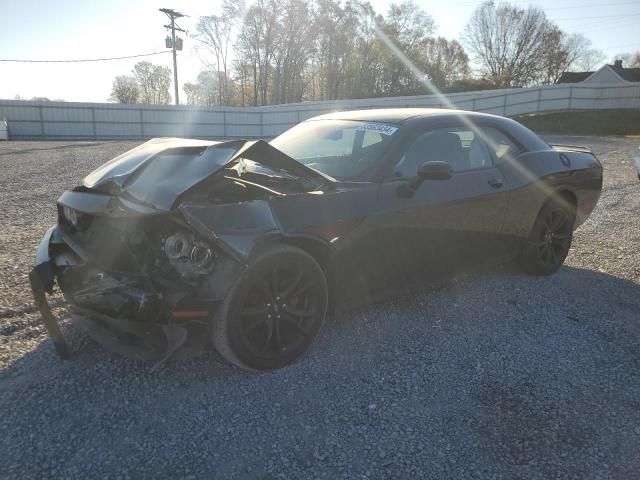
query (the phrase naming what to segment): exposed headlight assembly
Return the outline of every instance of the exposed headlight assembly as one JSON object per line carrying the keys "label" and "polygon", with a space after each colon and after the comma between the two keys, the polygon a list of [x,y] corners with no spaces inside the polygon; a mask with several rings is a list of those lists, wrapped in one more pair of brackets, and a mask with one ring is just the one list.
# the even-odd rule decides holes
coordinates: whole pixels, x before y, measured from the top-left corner
{"label": "exposed headlight assembly", "polygon": [[214,263],[215,257],[214,251],[207,245],[199,241],[191,234],[185,231],[179,231],[165,238],[163,242],[163,249],[171,264],[178,272],[187,277],[208,272]]}
{"label": "exposed headlight assembly", "polygon": [[191,240],[186,232],[180,232],[180,231],[166,238],[164,245],[164,249],[165,253],[170,260],[175,260],[188,257],[191,249]]}
{"label": "exposed headlight assembly", "polygon": [[192,247],[189,258],[191,262],[195,267],[203,269],[207,267],[212,263],[213,259],[213,253],[211,249],[205,245],[197,244]]}

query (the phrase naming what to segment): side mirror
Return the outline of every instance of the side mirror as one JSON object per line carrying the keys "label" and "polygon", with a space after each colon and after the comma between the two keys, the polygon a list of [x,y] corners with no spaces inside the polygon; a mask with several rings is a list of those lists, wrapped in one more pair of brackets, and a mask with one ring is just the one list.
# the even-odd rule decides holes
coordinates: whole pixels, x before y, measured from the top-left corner
{"label": "side mirror", "polygon": [[445,180],[451,178],[452,174],[451,167],[447,162],[439,161],[429,161],[424,163],[419,167],[418,172],[418,177],[423,180]]}
{"label": "side mirror", "polygon": [[399,186],[396,193],[401,197],[406,198],[412,198],[415,192],[422,184],[426,180],[444,180],[449,179],[452,175],[452,171],[450,166],[447,162],[439,161],[429,161],[422,164],[418,169],[417,176],[407,183]]}

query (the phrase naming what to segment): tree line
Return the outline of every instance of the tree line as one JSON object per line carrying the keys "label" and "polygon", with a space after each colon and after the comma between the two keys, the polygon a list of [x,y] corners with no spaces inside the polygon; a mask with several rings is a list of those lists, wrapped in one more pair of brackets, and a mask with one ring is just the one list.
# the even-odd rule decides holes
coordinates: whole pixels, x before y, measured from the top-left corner
{"label": "tree line", "polygon": [[[366,0],[255,0],[248,4],[241,0],[225,0],[220,14],[200,17],[192,37],[199,55],[210,63],[193,82],[184,83],[187,104],[211,106],[225,105],[252,106],[307,101],[427,94],[432,93],[432,86],[446,92],[495,88],[521,87],[555,82],[564,71],[574,69],[590,70],[605,57],[584,35],[564,33],[541,9],[533,6],[523,8],[514,4],[485,2],[473,12],[459,40],[436,36],[434,19],[411,0],[391,4],[385,14],[378,14]],[[112,100],[127,103],[170,103],[170,69],[139,61],[131,75],[116,77],[113,85]]]}

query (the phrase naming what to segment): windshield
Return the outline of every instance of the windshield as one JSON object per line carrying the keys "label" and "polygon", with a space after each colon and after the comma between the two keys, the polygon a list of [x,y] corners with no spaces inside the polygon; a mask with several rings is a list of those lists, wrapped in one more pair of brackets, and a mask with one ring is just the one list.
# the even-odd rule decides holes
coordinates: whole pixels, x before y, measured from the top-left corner
{"label": "windshield", "polygon": [[319,120],[301,123],[271,141],[271,145],[301,163],[320,172],[335,178],[345,180],[355,180],[363,177],[381,160],[398,128],[392,124],[342,120]]}

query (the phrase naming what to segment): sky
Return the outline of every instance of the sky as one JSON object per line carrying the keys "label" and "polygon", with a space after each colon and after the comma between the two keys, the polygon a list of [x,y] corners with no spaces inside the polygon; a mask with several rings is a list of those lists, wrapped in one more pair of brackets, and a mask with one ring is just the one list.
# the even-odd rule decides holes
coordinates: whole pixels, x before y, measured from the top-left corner
{"label": "sky", "polygon": [[[182,28],[194,31],[198,16],[219,13],[220,0],[0,0],[0,17],[2,21],[0,32],[0,59],[24,59],[47,60],[113,57],[168,50],[164,45],[166,17],[158,8],[172,8],[190,16],[178,22]],[[0,98],[11,99],[18,95],[26,99],[39,96],[70,101],[106,102],[110,94],[113,78],[118,75],[129,74],[134,64],[144,58],[104,62],[65,64],[9,63],[0,61]],[[618,53],[640,51],[640,0],[510,0],[522,8],[530,4],[543,8],[549,17],[568,33],[582,33],[592,40],[594,46],[604,51],[608,63]],[[451,39],[459,39],[470,16],[482,0],[455,0],[439,1],[415,0],[416,4],[432,16],[436,24],[436,34]],[[178,54],[179,85],[195,80],[198,73],[206,64],[202,55],[194,48],[197,42],[185,37],[184,50]],[[165,53],[146,59],[172,68],[171,54]],[[377,12],[384,13],[391,2],[387,0],[371,0]]]}

